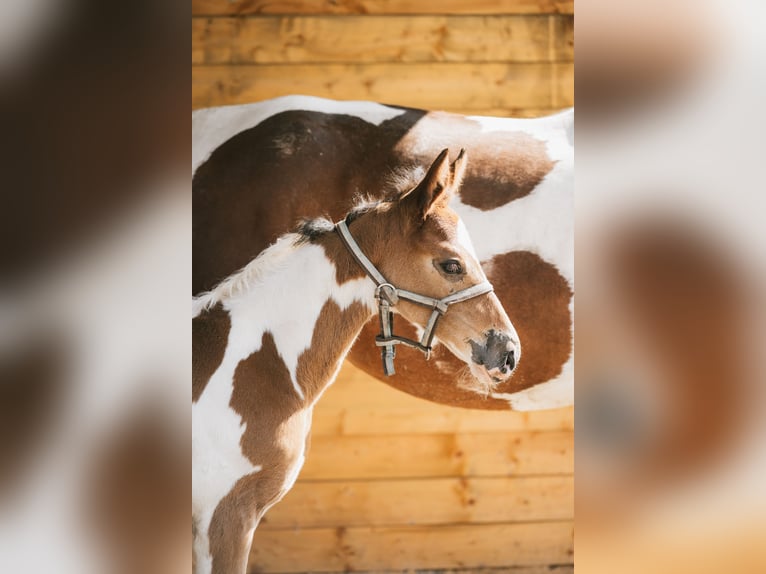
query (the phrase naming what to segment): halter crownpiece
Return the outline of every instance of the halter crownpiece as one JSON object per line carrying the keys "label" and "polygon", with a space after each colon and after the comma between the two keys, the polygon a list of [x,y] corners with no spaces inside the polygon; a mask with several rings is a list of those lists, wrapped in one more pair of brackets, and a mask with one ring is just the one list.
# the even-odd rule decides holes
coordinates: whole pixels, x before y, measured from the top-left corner
{"label": "halter crownpiece", "polygon": [[[402,344],[418,349],[429,359],[432,349],[431,345],[438,319],[447,312],[449,306],[493,291],[493,287],[488,280],[438,299],[397,288],[384,277],[361,250],[351,234],[345,221],[343,220],[334,225],[343,243],[358,263],[376,285],[375,294],[378,304],[381,333],[376,336],[376,345],[382,347],[381,352],[384,372],[388,376],[395,374],[393,362],[395,355],[395,345]],[[390,309],[401,299],[433,309],[426,325],[420,342],[393,334],[393,323],[394,315]]]}

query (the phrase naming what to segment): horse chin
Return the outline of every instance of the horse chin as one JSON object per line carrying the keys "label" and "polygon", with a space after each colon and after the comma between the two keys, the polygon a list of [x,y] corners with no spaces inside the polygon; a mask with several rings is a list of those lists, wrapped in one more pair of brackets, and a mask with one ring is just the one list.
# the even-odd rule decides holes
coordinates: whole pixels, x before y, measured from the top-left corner
{"label": "horse chin", "polygon": [[458,359],[465,364],[457,376],[457,386],[462,389],[487,397],[493,392],[500,383],[492,378],[483,366],[476,364],[471,358],[471,348],[463,350],[459,348],[447,341],[441,340],[437,342],[442,344]]}
{"label": "horse chin", "polygon": [[462,375],[458,380],[458,386],[464,389],[478,394],[485,397],[489,396],[496,388],[500,383],[492,378],[487,372],[485,368],[471,361],[467,363],[467,367],[464,371]]}

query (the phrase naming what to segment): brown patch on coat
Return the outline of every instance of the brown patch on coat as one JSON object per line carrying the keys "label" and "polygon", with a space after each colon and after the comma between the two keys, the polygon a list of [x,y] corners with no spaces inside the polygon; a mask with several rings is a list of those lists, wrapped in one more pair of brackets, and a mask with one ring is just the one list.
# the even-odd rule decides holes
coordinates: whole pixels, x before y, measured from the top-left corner
{"label": "brown patch on coat", "polygon": [[66,382],[66,374],[70,366],[68,353],[62,336],[51,333],[39,336],[11,352],[3,352],[0,356],[0,502],[6,497],[12,498],[16,488],[21,487],[25,483],[26,473],[37,459],[49,436],[57,428],[59,408],[71,387]]}
{"label": "brown patch on coat", "polygon": [[232,394],[230,405],[241,417],[246,429],[242,436],[241,442],[242,452],[253,464],[271,468],[280,460],[292,461],[295,453],[287,451],[276,445],[271,444],[271,440],[277,432],[283,433],[290,429],[275,430],[306,406],[293,387],[288,369],[281,357],[277,348],[272,334],[268,331],[262,336],[261,348],[239,363],[234,373]]}
{"label": "brown patch on coat", "polygon": [[407,133],[397,147],[405,157],[415,152],[421,161],[432,156],[444,142],[457,141],[468,153],[470,160],[460,195],[462,202],[485,211],[497,208],[531,193],[556,164],[548,155],[546,143],[522,131],[500,131],[482,132],[479,123],[461,116],[442,112],[431,112]]}
{"label": "brown patch on coat", "polygon": [[204,390],[210,378],[220,365],[223,360],[228,341],[228,337],[231,326],[229,314],[220,304],[207,311],[204,311],[192,320],[192,401],[196,402]]}
{"label": "brown patch on coat", "polygon": [[181,560],[188,560],[188,517],[191,483],[189,479],[190,453],[188,438],[177,432],[175,421],[160,410],[150,397],[132,408],[119,423],[102,437],[92,457],[92,468],[85,484],[89,506],[88,510],[93,534],[109,561],[111,574],[133,573],[160,574],[176,569]]}
{"label": "brown patch on coat", "polygon": [[552,379],[560,374],[563,366],[572,353],[572,317],[569,308],[573,293],[567,281],[552,264],[548,263],[536,254],[526,251],[515,251],[496,256],[486,265],[488,276],[518,333],[521,341],[522,355],[516,371],[510,381],[498,388],[498,392],[513,393]]}
{"label": "brown patch on coat", "polygon": [[226,574],[246,572],[249,552],[252,543],[251,530],[256,527],[259,519],[259,472],[254,472],[238,480],[230,492],[220,501],[213,514],[208,532],[210,550],[212,558],[212,574]]}
{"label": "brown patch on coat", "polygon": [[338,369],[343,358],[343,353],[355,338],[361,325],[369,318],[370,312],[362,303],[354,302],[343,311],[333,300],[328,300],[322,308],[314,330],[310,347],[299,356],[296,371],[296,375],[300,385],[304,390],[308,402],[312,403],[319,396]]}
{"label": "brown patch on coat", "polygon": [[241,440],[242,453],[254,464],[263,468],[256,478],[258,484],[256,502],[261,509],[273,503],[281,496],[285,478],[299,459],[310,429],[310,409],[314,400],[329,383],[347,346],[351,344],[360,327],[370,314],[361,303],[353,303],[343,311],[334,301],[326,301],[314,328],[311,345],[299,356],[296,370],[297,380],[306,398],[301,400],[293,387],[289,372],[276,347],[272,334],[267,332],[263,335],[261,348],[239,363],[234,375],[233,390],[230,405],[241,416],[246,428]]}
{"label": "brown patch on coat", "polygon": [[[558,375],[571,354],[572,340],[572,322],[569,306],[573,294],[566,281],[553,266],[531,252],[519,251],[497,256],[483,266],[521,339],[522,355],[516,371],[509,381],[498,386],[496,392],[505,393],[517,392],[547,381]],[[411,349],[397,349],[396,376],[385,377],[382,370],[379,350],[373,342],[379,328],[375,322],[366,325],[348,357],[353,364],[368,371],[372,376],[399,390],[429,401],[456,406],[489,410],[508,410],[508,401],[482,397],[474,392],[459,388],[458,381],[465,372],[465,365],[441,345],[435,348],[430,361],[426,361],[422,354]],[[395,331],[410,338],[415,334],[414,327],[398,316],[395,320]]]}
{"label": "brown patch on coat", "polygon": [[[250,129],[242,131],[217,148],[193,175],[193,267],[192,286],[194,294],[207,290],[243,266],[302,218],[311,219],[327,215],[335,221],[351,210],[356,194],[380,194],[380,182],[402,162],[392,151],[402,136],[426,114],[420,110],[410,110],[377,126],[354,116],[295,110],[276,114]],[[290,139],[292,153],[286,156],[281,143]]]}

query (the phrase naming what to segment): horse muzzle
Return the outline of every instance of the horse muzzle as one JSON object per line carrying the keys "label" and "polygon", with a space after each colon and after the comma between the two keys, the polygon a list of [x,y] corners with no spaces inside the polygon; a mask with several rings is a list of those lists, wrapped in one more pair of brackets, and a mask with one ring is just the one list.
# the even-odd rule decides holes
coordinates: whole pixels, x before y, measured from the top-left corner
{"label": "horse muzzle", "polygon": [[471,359],[475,364],[484,368],[493,382],[500,383],[510,378],[520,358],[520,344],[515,333],[508,333],[492,329],[486,334],[486,338],[482,344],[469,339],[472,351]]}

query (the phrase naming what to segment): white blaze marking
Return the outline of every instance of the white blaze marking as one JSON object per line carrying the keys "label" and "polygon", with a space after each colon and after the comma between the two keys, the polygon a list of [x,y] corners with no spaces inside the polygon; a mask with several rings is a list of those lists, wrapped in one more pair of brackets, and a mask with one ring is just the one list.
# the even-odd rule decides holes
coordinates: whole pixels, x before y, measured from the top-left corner
{"label": "white blaze marking", "polygon": [[256,103],[212,108],[197,110],[192,113],[192,174],[204,162],[215,149],[235,135],[257,125],[273,115],[286,111],[299,110],[356,116],[369,123],[376,125],[405,113],[405,110],[393,108],[372,102],[358,101],[338,101],[308,96],[285,96]]}

